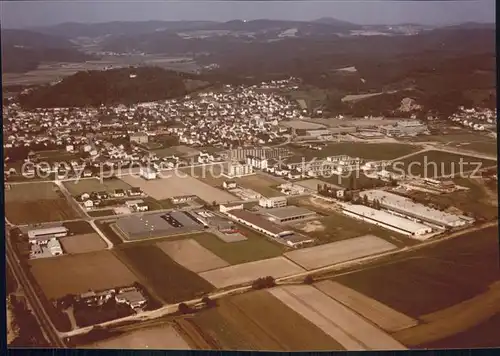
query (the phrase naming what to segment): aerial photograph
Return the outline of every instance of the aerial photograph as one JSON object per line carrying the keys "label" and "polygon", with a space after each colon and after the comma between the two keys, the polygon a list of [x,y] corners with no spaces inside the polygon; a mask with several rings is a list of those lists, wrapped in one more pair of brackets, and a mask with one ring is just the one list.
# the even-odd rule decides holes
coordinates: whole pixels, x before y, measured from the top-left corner
{"label": "aerial photograph", "polygon": [[0,1],[5,230],[6,336],[8,348],[303,351],[346,351],[478,348],[500,347],[500,276],[498,216],[495,1],[158,1]]}

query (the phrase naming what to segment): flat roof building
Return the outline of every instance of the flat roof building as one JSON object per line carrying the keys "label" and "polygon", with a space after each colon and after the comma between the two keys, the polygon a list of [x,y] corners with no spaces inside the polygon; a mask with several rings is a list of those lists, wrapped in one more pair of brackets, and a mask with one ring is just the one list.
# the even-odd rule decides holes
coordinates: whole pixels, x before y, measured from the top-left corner
{"label": "flat roof building", "polygon": [[295,233],[293,231],[287,230],[280,226],[260,216],[243,209],[237,209],[226,212],[229,217],[262,233],[271,237],[276,238],[285,238]]}
{"label": "flat roof building", "polygon": [[443,228],[448,227],[455,227],[464,226],[467,222],[456,215],[448,213],[428,207],[422,204],[416,203],[409,199],[383,190],[368,190],[359,193],[361,198],[366,196],[369,201],[378,200],[382,208],[386,209],[394,213],[409,217],[428,223],[436,225]]}
{"label": "flat roof building", "polygon": [[362,205],[343,204],[343,213],[351,217],[379,226],[419,240],[425,240],[427,235],[432,232],[432,228],[423,224],[379,210]]}
{"label": "flat roof building", "polygon": [[287,198],[285,197],[273,197],[269,198],[263,198],[259,199],[259,206],[267,208],[274,208],[285,207],[287,204]]}
{"label": "flat roof building", "polygon": [[61,237],[67,236],[69,230],[63,226],[58,226],[56,227],[43,228],[37,229],[29,230],[27,234],[30,243],[36,243],[45,242],[51,239]]}
{"label": "flat roof building", "polygon": [[302,220],[308,218],[314,217],[316,214],[315,212],[307,209],[295,206],[286,206],[286,207],[270,209],[265,211],[265,213],[270,220],[275,222],[282,223],[286,223],[286,222]]}

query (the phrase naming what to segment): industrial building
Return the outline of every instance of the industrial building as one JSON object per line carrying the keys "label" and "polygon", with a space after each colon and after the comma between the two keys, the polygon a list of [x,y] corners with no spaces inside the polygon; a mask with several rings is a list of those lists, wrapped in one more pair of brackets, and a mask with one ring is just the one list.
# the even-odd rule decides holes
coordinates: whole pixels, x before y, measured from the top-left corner
{"label": "industrial building", "polygon": [[232,149],[228,151],[228,159],[233,160],[239,161],[244,160],[249,156],[270,159],[274,159],[286,157],[290,155],[290,150],[281,147],[271,148],[265,148],[259,147],[261,148],[244,148]]}
{"label": "industrial building", "polygon": [[432,228],[423,224],[401,217],[391,214],[387,212],[362,205],[343,204],[343,213],[348,216],[376,225],[419,240],[425,240],[427,235],[432,232]]}
{"label": "industrial building", "polygon": [[285,207],[287,204],[287,198],[285,197],[273,197],[269,198],[263,198],[259,199],[259,206],[266,208],[278,208]]}
{"label": "industrial building", "polygon": [[404,120],[396,122],[396,125],[389,125],[381,126],[379,130],[383,134],[390,137],[409,136],[414,136],[426,133],[428,129],[427,125],[424,124],[417,120]]}
{"label": "industrial building", "polygon": [[434,225],[441,228],[452,228],[466,225],[469,222],[456,215],[444,212],[436,209],[430,208],[418,203],[415,203],[410,199],[382,190],[367,190],[359,193],[361,198],[367,197],[368,201],[378,200],[382,208],[385,209],[394,214],[413,219],[426,223]]}
{"label": "industrial building", "polygon": [[284,207],[266,210],[265,214],[271,221],[279,223],[285,223],[289,222],[302,220],[314,217],[316,216],[316,213],[307,209],[295,206],[288,206]]}
{"label": "industrial building", "polygon": [[222,175],[229,178],[233,178],[245,176],[249,175],[254,174],[253,168],[251,165],[238,162],[231,162],[224,164],[222,168]]}
{"label": "industrial building", "polygon": [[157,172],[154,168],[150,167],[141,167],[140,170],[140,176],[147,180],[152,180],[157,178]]}
{"label": "industrial building", "polygon": [[249,165],[257,169],[264,170],[268,168],[268,159],[264,157],[251,156],[247,156],[246,161],[247,165]]}
{"label": "industrial building", "polygon": [[62,226],[58,226],[56,227],[44,228],[29,230],[27,234],[28,236],[29,243],[34,244],[47,244],[50,240],[58,238],[67,236],[69,231],[66,227]]}
{"label": "industrial building", "polygon": [[118,230],[123,236],[129,240],[135,240],[158,237],[165,236],[191,233],[203,230],[206,226],[195,215],[188,212],[174,211],[167,213],[155,213],[143,215],[132,215],[118,219],[115,225]]}

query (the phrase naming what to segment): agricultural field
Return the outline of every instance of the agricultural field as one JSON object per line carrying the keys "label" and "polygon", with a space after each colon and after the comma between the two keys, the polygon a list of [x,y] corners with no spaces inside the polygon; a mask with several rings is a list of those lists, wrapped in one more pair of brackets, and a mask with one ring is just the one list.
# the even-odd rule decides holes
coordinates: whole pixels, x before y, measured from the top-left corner
{"label": "agricultural field", "polygon": [[275,242],[271,241],[265,237],[255,232],[238,227],[239,231],[248,239],[229,243],[224,241],[214,235],[207,233],[196,234],[188,236],[205,248],[229,263],[233,265],[280,256],[284,250],[284,246]]}
{"label": "agricultural field", "polygon": [[69,165],[69,162],[80,157],[76,154],[67,152],[66,150],[51,150],[49,151],[38,151],[37,154],[40,161],[46,162],[50,164],[61,163]]}
{"label": "agricultural field", "polygon": [[87,234],[83,234],[68,236],[64,237],[60,239],[64,252],[68,254],[73,254],[93,252],[103,250],[105,249],[107,245],[100,237],[97,233],[91,233]]}
{"label": "agricultural field", "polygon": [[[410,175],[415,177],[432,178],[455,176],[460,174],[467,175],[471,174],[478,168],[484,168],[496,165],[496,161],[464,155],[435,150],[428,150],[430,151],[421,152],[406,158],[400,161],[393,162],[387,169],[399,174]],[[462,161],[462,167],[459,165]]]}
{"label": "agricultural field", "polygon": [[134,349],[173,350],[181,349],[186,350],[191,349],[188,344],[171,325],[165,324],[157,327],[140,329],[105,340],[87,346],[86,348],[99,349]]}
{"label": "agricultural field", "polygon": [[75,221],[68,221],[61,224],[68,229],[70,234],[86,234],[95,233],[95,231],[91,225],[86,221],[82,220],[79,220]]}
{"label": "agricultural field", "polygon": [[32,260],[29,262],[31,271],[35,279],[48,299],[54,299],[62,297],[68,294],[78,294],[86,292],[90,289],[97,290],[112,288],[119,286],[130,285],[137,281],[136,276],[108,250],[90,253],[63,256],[56,258],[47,258]]}
{"label": "agricultural field", "polygon": [[394,332],[408,328],[417,325],[418,321],[392,309],[385,305],[356,291],[331,280],[326,280],[313,284],[317,289],[351,309],[377,325],[384,330],[388,332]]}
{"label": "agricultural field", "polygon": [[200,166],[195,166],[183,169],[181,169],[182,172],[189,175],[194,178],[202,182],[211,186],[223,189],[222,186],[223,182],[229,180],[229,179],[222,176],[222,169],[221,165],[216,164],[212,165]]}
{"label": "agricultural field", "polygon": [[[341,345],[322,331],[312,323],[299,315],[272,296],[266,291],[257,291],[218,300],[218,306],[201,312],[190,318],[175,320],[176,325],[191,344],[198,349],[239,350],[287,351],[338,350],[344,349]],[[285,322],[287,326],[283,328]]]}
{"label": "agricultural field", "polygon": [[102,210],[96,210],[87,212],[87,214],[91,217],[96,217],[94,218],[100,217],[116,215],[113,209],[106,209]]}
{"label": "agricultural field", "polygon": [[343,346],[347,350],[353,351],[370,350],[404,350],[405,346],[380,329],[375,326],[361,316],[337,301],[331,298],[312,286],[306,285],[298,285],[296,286],[286,286],[274,288],[268,291],[274,296],[286,305],[305,318],[313,323]]}
{"label": "agricultural field", "polygon": [[121,179],[132,186],[140,187],[143,192],[157,200],[162,200],[181,195],[195,195],[207,202],[212,202],[223,203],[237,200],[237,198],[226,192],[220,189],[215,188],[196,179],[188,175],[179,176],[172,173],[171,176],[160,179],[152,180],[148,181],[141,178],[129,176],[125,176]]}
{"label": "agricultural field", "polygon": [[384,143],[386,142],[376,143],[350,142],[342,142],[338,143],[333,143],[329,144],[320,151],[294,146],[289,148],[298,155],[305,157],[306,160],[311,159],[315,157],[320,158],[325,158],[329,156],[344,155],[348,155],[352,157],[358,157],[369,160],[391,160],[418,151],[422,148],[417,145],[402,143]]}
{"label": "agricultural field", "polygon": [[303,272],[305,270],[284,257],[276,257],[270,259],[251,262],[222,268],[200,273],[200,276],[209,282],[217,288],[224,288],[233,285],[238,285],[248,283],[262,277],[271,276],[275,278],[285,277]]}
{"label": "agricultural field", "polygon": [[376,254],[390,251],[396,249],[396,246],[384,240],[372,235],[367,235],[342,241],[292,251],[283,254],[289,259],[298,265],[308,270],[315,269],[330,265],[344,262]]}
{"label": "agricultural field", "polygon": [[284,196],[281,192],[273,188],[282,183],[281,181],[266,175],[256,173],[256,174],[239,178],[232,179],[237,183],[237,185],[247,189],[250,189],[266,197],[273,197]]}
{"label": "agricultural field", "polygon": [[5,213],[7,220],[13,224],[30,224],[54,221],[58,221],[76,219],[80,217],[80,212],[75,210],[66,199],[55,184],[51,183],[30,183],[28,184],[11,184],[9,189],[5,189]]}
{"label": "agricultural field", "polygon": [[443,135],[438,135],[422,136],[410,139],[414,142],[434,142],[442,144],[446,146],[455,147],[464,150],[477,152],[494,156],[497,156],[497,139],[476,133],[466,132],[463,133],[458,133]]}
{"label": "agricultural field", "polygon": [[192,239],[184,239],[186,240],[168,241],[164,241],[157,244],[158,247],[177,263],[190,270],[196,273],[203,272],[214,269],[225,267],[229,265],[227,262],[203,247],[194,240]]}
{"label": "agricultural field", "polygon": [[173,303],[200,297],[213,290],[213,287],[207,282],[196,274],[181,266],[172,259],[158,247],[152,244],[142,244],[129,246],[122,245],[116,252],[119,258],[130,267],[141,280],[141,284],[152,291],[153,296],[165,303]]}
{"label": "agricultural field", "polygon": [[417,318],[449,307],[486,292],[492,283],[499,280],[498,269],[498,225],[465,234],[416,253],[404,261],[390,262],[378,267],[333,278],[338,282],[413,318]]}
{"label": "agricultural field", "polygon": [[181,146],[176,146],[168,147],[157,149],[152,150],[151,152],[155,154],[159,157],[166,157],[174,155],[182,157],[185,156],[194,156],[200,153],[200,151],[196,149],[186,146]]}
{"label": "agricultural field", "polygon": [[98,177],[94,179],[84,179],[76,181],[69,181],[63,182],[64,185],[68,190],[72,196],[78,196],[84,193],[90,193],[94,192],[105,191],[109,193],[113,193],[117,189],[124,189],[125,191],[131,188],[131,186],[118,178],[105,179],[101,181]]}

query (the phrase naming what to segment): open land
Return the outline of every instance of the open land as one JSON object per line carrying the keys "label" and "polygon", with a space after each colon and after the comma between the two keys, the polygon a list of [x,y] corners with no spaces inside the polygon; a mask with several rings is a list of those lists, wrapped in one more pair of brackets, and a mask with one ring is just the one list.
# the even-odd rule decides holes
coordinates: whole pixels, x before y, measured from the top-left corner
{"label": "open land", "polygon": [[196,149],[186,146],[181,145],[179,146],[175,146],[164,148],[152,150],[153,153],[160,157],[165,157],[174,155],[179,156],[193,156],[197,154],[199,154],[200,151]]}
{"label": "open land", "polygon": [[185,239],[187,240],[169,241],[164,241],[157,244],[157,246],[175,261],[184,267],[196,273],[203,272],[214,269],[225,267],[229,265],[227,262],[203,247],[195,241],[191,239]]}
{"label": "open land", "polygon": [[155,349],[159,350],[174,349],[181,349],[186,350],[190,349],[188,344],[177,332],[170,324],[165,324],[158,327],[135,330],[125,334],[99,342],[87,347],[98,349]]}
{"label": "open land", "polygon": [[308,270],[319,268],[329,265],[343,262],[376,254],[389,251],[397,248],[396,246],[384,240],[372,235],[368,235],[318,246],[306,248],[285,253],[285,256],[297,264]]}
{"label": "open land", "polygon": [[68,181],[63,183],[68,190],[72,196],[78,196],[84,193],[90,193],[94,192],[105,191],[109,193],[113,193],[117,189],[122,189],[127,190],[131,188],[131,186],[123,181],[117,178],[105,179],[101,181],[98,177],[95,179],[84,179],[76,181]]}
{"label": "open land", "polygon": [[214,289],[211,285],[195,273],[190,271],[174,261],[158,247],[152,244],[141,244],[134,246],[126,246],[118,249],[116,252],[119,258],[130,267],[141,280],[141,284],[152,291],[154,296],[157,296],[166,303],[173,303],[200,297]]}
{"label": "open land", "polygon": [[141,178],[129,176],[124,176],[122,179],[127,183],[133,186],[139,187],[144,192],[155,199],[160,200],[167,199],[175,196],[184,195],[195,195],[207,202],[212,202],[223,203],[238,200],[234,196],[222,190],[210,186],[194,178],[187,175],[181,177],[173,174],[169,177],[148,181]]}
{"label": "open land", "polygon": [[229,243],[222,240],[213,234],[203,233],[185,236],[193,239],[201,245],[230,264],[238,264],[260,260],[280,256],[283,252],[285,246],[269,240],[256,232],[238,227],[239,230],[247,239]]}
{"label": "open land", "polygon": [[30,261],[31,271],[45,294],[49,299],[62,297],[68,294],[78,294],[86,292],[90,289],[97,290],[102,290],[119,286],[130,285],[137,281],[136,276],[109,251],[100,251],[91,253],[63,256],[56,258],[50,258],[38,259]]}
{"label": "open land", "polygon": [[331,280],[325,280],[314,284],[315,287],[327,295],[343,304],[354,311],[366,318],[388,332],[394,332],[414,326],[419,322],[379,302],[356,291]]}
{"label": "open land", "polygon": [[200,181],[212,187],[217,187],[222,189],[223,182],[229,180],[229,179],[222,176],[222,170],[221,166],[216,164],[216,165],[197,166],[197,167],[193,166],[188,168],[182,169],[182,173],[183,172]]}
{"label": "open land", "polygon": [[83,234],[68,236],[64,237],[60,239],[63,249],[67,254],[72,254],[92,252],[102,250],[106,248],[106,244],[100,237],[97,233],[91,233],[87,234]]}
{"label": "open land", "polygon": [[275,278],[283,277],[303,272],[303,269],[284,257],[276,257],[270,259],[246,263],[200,273],[200,276],[218,288],[222,288],[233,285],[238,285],[250,282],[262,277],[271,276]]}
{"label": "open land", "polygon": [[[421,252],[417,252],[407,260],[388,263],[378,267],[338,277],[334,280],[413,318],[432,313],[472,298],[487,291],[492,283],[499,280],[498,269],[498,227],[494,226],[460,236],[427,249]],[[411,291],[405,293],[401,291]]]}
{"label": "open land", "polygon": [[305,285],[298,286],[287,286],[274,288],[268,291],[285,304],[310,321],[341,344],[346,350],[400,350],[405,349],[404,345],[392,338],[392,337],[337,301],[329,297],[314,287]]}
{"label": "open land", "polygon": [[297,146],[290,147],[293,151],[307,159],[311,159],[315,157],[321,158],[325,158],[329,156],[344,155],[348,155],[352,157],[358,157],[369,160],[389,160],[418,151],[422,148],[416,145],[401,143],[374,143],[352,142],[342,142],[340,143],[333,143],[329,144],[320,151]]}
{"label": "open land", "polygon": [[325,127],[324,125],[314,123],[302,120],[293,120],[289,121],[286,121],[281,124],[284,127],[309,130],[321,129]]}
{"label": "open land", "polygon": [[459,133],[439,135],[420,136],[411,139],[412,142],[436,142],[447,146],[459,148],[464,150],[487,154],[495,156],[497,155],[497,139],[481,134],[469,132],[462,132],[464,133]]}
{"label": "open land", "polygon": [[[483,168],[489,167],[497,165],[495,161],[464,155],[435,150],[430,150],[407,157],[402,160],[394,162],[387,169],[395,172],[399,174],[401,173],[418,177],[431,178],[443,177],[459,175],[461,173],[465,174],[478,168]],[[461,159],[464,164],[460,167]]]}
{"label": "open land", "polygon": [[[198,313],[192,318],[176,321],[184,334],[199,348],[234,350],[296,351],[304,350],[343,350],[341,345],[322,331],[312,323],[301,316],[272,296],[266,291],[256,291],[249,293],[243,294],[220,300],[217,307]],[[195,342],[200,339],[204,342]]]}
{"label": "open land", "polygon": [[262,174],[257,173],[253,175],[233,179],[238,185],[244,188],[250,189],[266,197],[275,197],[285,195],[272,187],[276,186],[282,183],[278,180],[273,178]]}
{"label": "open land", "polygon": [[12,224],[30,224],[53,221],[58,221],[76,219],[80,217],[80,213],[73,208],[66,199],[57,186],[52,183],[32,183],[28,184],[14,184],[10,185],[10,189],[5,190],[5,211],[6,217]]}

